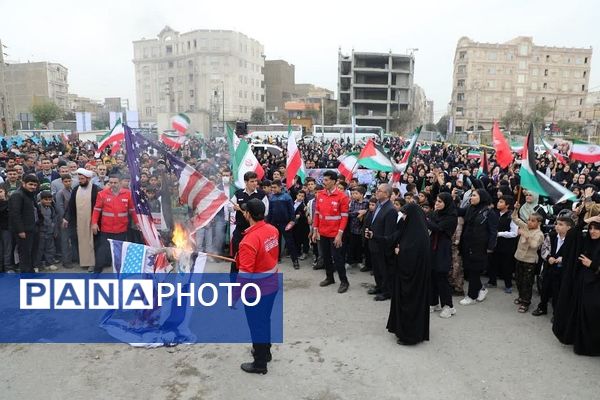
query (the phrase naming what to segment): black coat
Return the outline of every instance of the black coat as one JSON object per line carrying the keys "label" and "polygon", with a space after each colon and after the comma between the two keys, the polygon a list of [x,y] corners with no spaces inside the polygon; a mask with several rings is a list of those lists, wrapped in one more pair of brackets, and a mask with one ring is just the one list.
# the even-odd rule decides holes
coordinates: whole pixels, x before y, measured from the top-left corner
{"label": "black coat", "polygon": [[463,230],[460,242],[460,249],[464,264],[464,269],[473,269],[484,270],[487,257],[487,252],[494,250],[497,238],[498,216],[494,211],[489,208],[491,198],[487,192],[482,189],[477,189],[481,199],[479,204],[475,206],[472,205],[465,209],[459,210],[459,215],[464,215],[464,223]]}
{"label": "black coat", "polygon": [[432,262],[432,270],[438,272],[448,272],[452,265],[452,237],[457,227],[458,219],[456,211],[452,210],[441,210],[441,212],[433,212],[427,222],[428,228],[431,232],[430,238],[431,242]]}
{"label": "black coat", "polygon": [[35,231],[37,225],[36,218],[38,222],[41,220],[39,210],[35,201],[35,194],[27,191],[22,187],[21,187],[11,195],[8,201],[9,225],[12,232],[16,233],[27,232],[31,232]]}
{"label": "black coat", "polygon": [[[76,197],[79,187],[77,185],[73,190],[66,210],[65,211],[64,219],[68,221],[71,227],[76,227],[77,225],[76,201]],[[93,212],[93,208],[96,203],[97,196],[100,190],[98,186],[90,183],[92,185],[91,204],[91,209]]]}
{"label": "black coat", "polygon": [[8,200],[2,200],[4,201],[0,201],[0,230],[8,230],[9,228],[9,219],[8,204]]}
{"label": "black coat", "polygon": [[393,258],[392,237],[396,229],[398,214],[391,201],[388,200],[381,208],[377,214],[374,220],[372,215],[369,228],[373,233],[373,238],[368,240],[368,247],[371,252],[382,252],[385,258],[386,262],[391,262]]}

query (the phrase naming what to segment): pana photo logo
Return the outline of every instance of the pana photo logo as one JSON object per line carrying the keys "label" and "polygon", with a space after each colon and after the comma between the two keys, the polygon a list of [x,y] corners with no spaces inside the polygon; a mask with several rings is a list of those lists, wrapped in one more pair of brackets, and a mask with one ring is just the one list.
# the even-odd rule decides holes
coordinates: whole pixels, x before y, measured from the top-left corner
{"label": "pana photo logo", "polygon": [[[245,306],[254,307],[261,301],[261,291],[258,285],[254,283],[225,282],[213,283],[207,282],[199,284],[195,282],[187,283],[158,282],[157,284],[151,279],[20,279],[20,309],[55,310],[93,309],[151,310],[156,306],[161,307],[166,300],[174,300],[179,308],[183,305],[190,306],[212,307],[219,302],[226,301],[228,307],[232,307],[238,297]],[[223,301],[219,295],[219,287],[225,287],[228,293]]]}

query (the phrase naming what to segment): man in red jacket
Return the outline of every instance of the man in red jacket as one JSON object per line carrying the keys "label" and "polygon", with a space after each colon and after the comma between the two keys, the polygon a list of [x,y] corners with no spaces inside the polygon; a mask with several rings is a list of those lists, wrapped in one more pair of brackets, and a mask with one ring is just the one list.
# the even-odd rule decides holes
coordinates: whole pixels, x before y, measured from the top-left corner
{"label": "man in red jacket", "polygon": [[137,223],[137,219],[131,193],[128,189],[121,188],[119,176],[115,175],[111,175],[105,188],[99,193],[92,214],[91,227],[94,235],[99,235],[96,253],[96,263],[94,272],[101,272],[104,267],[111,265],[111,253],[108,239],[120,240],[122,241],[126,240],[129,221],[128,217],[129,213]]}
{"label": "man in red jacket", "polygon": [[334,266],[337,271],[341,282],[337,293],[345,293],[349,287],[349,283],[346,275],[344,255],[342,245],[342,237],[348,222],[349,204],[349,200],[343,191],[336,188],[337,172],[329,170],[323,174],[323,182],[324,190],[317,192],[315,199],[315,209],[313,227],[312,241],[315,242],[319,241],[320,247],[319,252],[323,259],[326,270],[326,279],[320,282],[320,286],[325,287],[335,283],[334,276]]}
{"label": "man in red jacket", "polygon": [[243,233],[243,238],[239,245],[239,249],[236,255],[236,263],[240,273],[238,280],[247,280],[244,274],[262,274],[256,279],[252,279],[252,282],[258,285],[261,291],[261,298],[259,304],[253,307],[245,306],[245,310],[253,342],[253,350],[254,362],[241,364],[241,369],[249,373],[267,374],[267,363],[271,360],[270,343],[256,343],[256,339],[263,342],[265,337],[270,337],[270,318],[274,302],[278,289],[277,267],[279,252],[278,240],[279,234],[278,229],[264,221],[266,208],[265,204],[261,200],[254,198],[241,205],[240,209],[244,218],[251,225]]}

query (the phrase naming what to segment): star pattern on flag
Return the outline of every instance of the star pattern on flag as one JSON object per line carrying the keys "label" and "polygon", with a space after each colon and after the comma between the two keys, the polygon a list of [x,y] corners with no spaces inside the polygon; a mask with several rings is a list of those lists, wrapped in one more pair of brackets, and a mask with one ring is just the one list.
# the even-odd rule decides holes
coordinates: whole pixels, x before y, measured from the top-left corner
{"label": "star pattern on flag", "polygon": [[123,274],[137,274],[143,272],[143,267],[145,263],[145,246],[140,244],[133,243],[129,243],[126,250],[125,257],[122,265],[121,272]]}

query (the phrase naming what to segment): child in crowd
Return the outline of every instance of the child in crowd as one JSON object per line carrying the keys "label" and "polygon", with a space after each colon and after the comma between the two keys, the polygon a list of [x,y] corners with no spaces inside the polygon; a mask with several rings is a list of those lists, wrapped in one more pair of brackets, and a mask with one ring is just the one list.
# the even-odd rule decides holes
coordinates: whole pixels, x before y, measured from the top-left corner
{"label": "child in crowd", "polygon": [[292,234],[298,250],[299,256],[299,260],[303,260],[307,258],[309,251],[309,241],[308,237],[309,233],[309,227],[305,200],[306,192],[300,189],[296,195],[296,199],[294,203],[295,223],[292,229]]}
{"label": "child in crowd", "polygon": [[525,313],[528,311],[531,301],[536,267],[538,260],[538,250],[541,246],[544,240],[543,234],[540,227],[544,218],[538,213],[533,213],[529,215],[527,223],[523,222],[519,216],[519,210],[520,206],[517,204],[512,214],[512,220],[518,227],[519,238],[515,254],[516,264],[516,280],[519,296],[514,302],[518,306],[518,312]]}
{"label": "child in crowd", "polygon": [[364,198],[367,189],[361,185],[357,185],[351,192],[351,200],[349,208],[349,221],[347,226],[348,236],[347,260],[351,267],[358,267],[363,261],[363,254],[364,252],[361,227],[368,208],[368,202]]}
{"label": "child in crowd", "polygon": [[57,213],[53,202],[53,198],[52,194],[48,189],[40,193],[39,213],[38,214],[40,219],[38,220],[39,230],[38,253],[35,265],[37,270],[44,269],[43,262],[45,262],[45,269],[55,272],[58,268],[55,264],[55,239],[58,233]]}
{"label": "child in crowd", "polygon": [[[366,229],[370,229],[372,221],[378,202],[378,201],[374,196],[369,199],[368,206],[368,210],[364,218],[361,231],[361,237],[363,241],[363,249],[367,245],[364,233]],[[372,271],[372,267],[370,253],[369,251],[364,251],[365,259],[364,267],[360,269],[361,272]]]}
{"label": "child in crowd", "polygon": [[552,299],[553,312],[555,311],[561,284],[563,271],[563,260],[566,256],[564,243],[568,232],[574,227],[574,222],[572,218],[565,216],[559,216],[556,220],[555,231],[550,233],[546,238],[542,247],[541,256],[544,261],[542,276],[541,300],[537,308],[533,311],[532,315],[539,316],[547,314],[547,307],[549,299]]}

